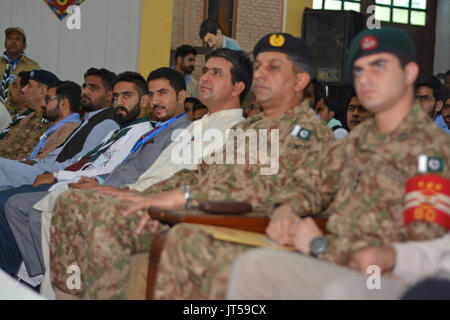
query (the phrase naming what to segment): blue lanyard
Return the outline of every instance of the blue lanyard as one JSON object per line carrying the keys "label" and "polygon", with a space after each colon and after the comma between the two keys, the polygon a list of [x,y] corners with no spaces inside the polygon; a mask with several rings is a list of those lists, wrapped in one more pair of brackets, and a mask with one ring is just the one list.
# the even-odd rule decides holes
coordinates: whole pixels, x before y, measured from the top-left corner
{"label": "blue lanyard", "polygon": [[176,117],[171,119],[162,125],[160,127],[156,128],[147,135],[142,136],[132,149],[128,155],[123,161],[124,162],[139,149],[139,147],[145,143],[156,135],[172,123],[174,122],[184,115],[186,114],[184,112]]}
{"label": "blue lanyard", "polygon": [[23,56],[21,56],[17,58],[12,62],[9,62],[10,59],[9,58],[6,54],[5,52],[4,56],[6,59],[7,60],[7,64],[12,64],[13,66],[11,73],[14,73],[16,69],[18,60],[22,57]]}

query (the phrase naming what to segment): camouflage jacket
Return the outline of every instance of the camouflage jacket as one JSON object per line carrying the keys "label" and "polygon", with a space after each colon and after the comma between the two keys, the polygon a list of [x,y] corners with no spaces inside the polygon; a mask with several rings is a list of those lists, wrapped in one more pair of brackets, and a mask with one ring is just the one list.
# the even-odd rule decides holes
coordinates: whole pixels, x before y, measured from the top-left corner
{"label": "camouflage jacket", "polygon": [[422,154],[444,160],[441,175],[448,179],[450,175],[448,168],[450,161],[450,137],[439,129],[418,105],[414,105],[411,111],[394,132],[390,134],[377,133],[374,119],[368,119],[356,127],[347,138],[335,144],[327,151],[322,154],[319,161],[298,168],[295,174],[296,178],[293,185],[287,185],[276,194],[273,202],[289,203],[296,213],[301,216],[319,212],[325,207],[331,214],[327,226],[328,235],[331,244],[328,251],[322,258],[339,263],[345,264],[348,258],[348,254],[366,246],[380,246],[384,243],[431,239],[447,233],[443,227],[435,223],[416,221],[404,227],[404,199],[406,183],[409,178],[418,175],[418,158]]}
{"label": "camouflage jacket", "polygon": [[21,123],[16,127],[12,128],[0,142],[0,157],[16,160],[20,160],[26,158],[33,150],[38,143],[42,135],[48,128],[51,124],[48,120],[42,117],[42,113],[37,113],[33,112],[25,118],[21,120]]}
{"label": "camouflage jacket", "polygon": [[[40,69],[38,63],[33,60],[25,55],[22,55],[22,56],[17,63],[16,68],[13,73],[14,75],[18,75],[20,72],[25,71],[29,71],[36,70]],[[0,77],[3,77],[6,67],[8,63],[7,59],[4,56],[0,56]],[[17,106],[13,105],[10,100],[8,100],[5,105],[9,112],[10,111],[17,111]]]}
{"label": "camouflage jacket", "polygon": [[[256,115],[245,120],[233,127],[236,133],[240,130],[249,133],[253,128],[257,138],[253,143],[256,147],[252,149],[249,143],[245,143],[245,148],[239,143],[239,138],[231,139],[229,144],[225,146],[223,152],[224,164],[217,163],[207,166],[203,165],[198,176],[198,181],[192,188],[193,205],[198,205],[200,201],[211,200],[227,200],[246,201],[251,203],[254,210],[270,211],[273,207],[271,200],[272,193],[291,181],[296,168],[310,164],[322,150],[327,148],[334,139],[332,131],[317,116],[307,103],[291,109],[284,114],[276,118],[266,118],[263,113]],[[225,156],[228,152],[232,153],[237,164],[226,164],[231,157]],[[270,161],[260,156],[265,154],[266,147],[268,156],[275,155]],[[241,160],[245,158],[245,163],[239,164]]]}

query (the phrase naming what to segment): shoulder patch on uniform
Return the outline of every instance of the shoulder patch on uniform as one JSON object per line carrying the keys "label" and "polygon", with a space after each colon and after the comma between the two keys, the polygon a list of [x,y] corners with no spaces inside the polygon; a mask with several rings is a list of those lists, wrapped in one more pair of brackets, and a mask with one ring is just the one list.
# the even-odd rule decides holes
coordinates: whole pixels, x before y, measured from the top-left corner
{"label": "shoulder patch on uniform", "polygon": [[303,128],[299,125],[295,125],[295,126],[291,133],[291,136],[294,136],[304,140],[310,140],[311,136],[312,137],[313,132],[314,131]]}
{"label": "shoulder patch on uniform", "polygon": [[418,172],[421,173],[429,172],[430,173],[442,173],[444,170],[444,159],[441,157],[431,157],[424,155],[420,155],[419,158]]}

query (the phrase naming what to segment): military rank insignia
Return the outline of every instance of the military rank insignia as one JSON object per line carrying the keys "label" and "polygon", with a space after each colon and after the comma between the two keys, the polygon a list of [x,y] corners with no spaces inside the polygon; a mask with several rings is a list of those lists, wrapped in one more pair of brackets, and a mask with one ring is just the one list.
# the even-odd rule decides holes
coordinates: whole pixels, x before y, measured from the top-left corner
{"label": "military rank insignia", "polygon": [[314,131],[303,128],[299,125],[295,125],[295,126],[292,132],[291,131],[291,136],[294,136],[299,138],[303,140],[310,140],[311,137]]}
{"label": "military rank insignia", "polygon": [[425,155],[421,155],[419,156],[418,167],[418,172],[421,173],[442,173],[444,170],[444,159],[440,157],[429,157]]}
{"label": "military rank insignia", "polygon": [[270,37],[269,42],[272,47],[282,47],[285,43],[286,40],[285,39],[283,35],[279,34],[280,35],[274,34]]}
{"label": "military rank insignia", "polygon": [[450,231],[450,180],[434,174],[427,174],[425,175],[419,175],[408,180],[406,188],[405,203],[404,220],[405,226],[415,221],[422,221],[434,223],[437,223]]}

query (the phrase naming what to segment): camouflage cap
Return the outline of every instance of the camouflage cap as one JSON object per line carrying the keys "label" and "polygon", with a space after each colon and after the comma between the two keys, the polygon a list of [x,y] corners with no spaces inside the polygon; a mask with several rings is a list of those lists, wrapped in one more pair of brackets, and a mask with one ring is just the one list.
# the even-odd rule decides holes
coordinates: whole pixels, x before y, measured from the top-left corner
{"label": "camouflage cap", "polygon": [[9,28],[5,29],[5,37],[7,37],[10,32],[15,31],[20,33],[20,35],[21,33],[24,39],[25,44],[26,42],[26,35],[24,29],[23,29],[19,27],[7,27]]}
{"label": "camouflage cap", "polygon": [[285,53],[297,59],[306,67],[306,71],[312,75],[314,69],[312,60],[313,62],[311,51],[309,47],[303,39],[295,37],[287,33],[271,33],[266,35],[257,42],[253,51],[254,58],[256,59],[257,55],[262,52],[272,51]]}
{"label": "camouflage cap", "polygon": [[350,46],[349,53],[345,66],[345,77],[348,83],[353,84],[353,77],[352,70],[354,61],[361,57],[373,54],[388,52],[397,55],[408,55],[415,59],[415,45],[410,35],[406,31],[391,27],[384,27],[379,29],[368,29],[358,34],[353,40]]}

